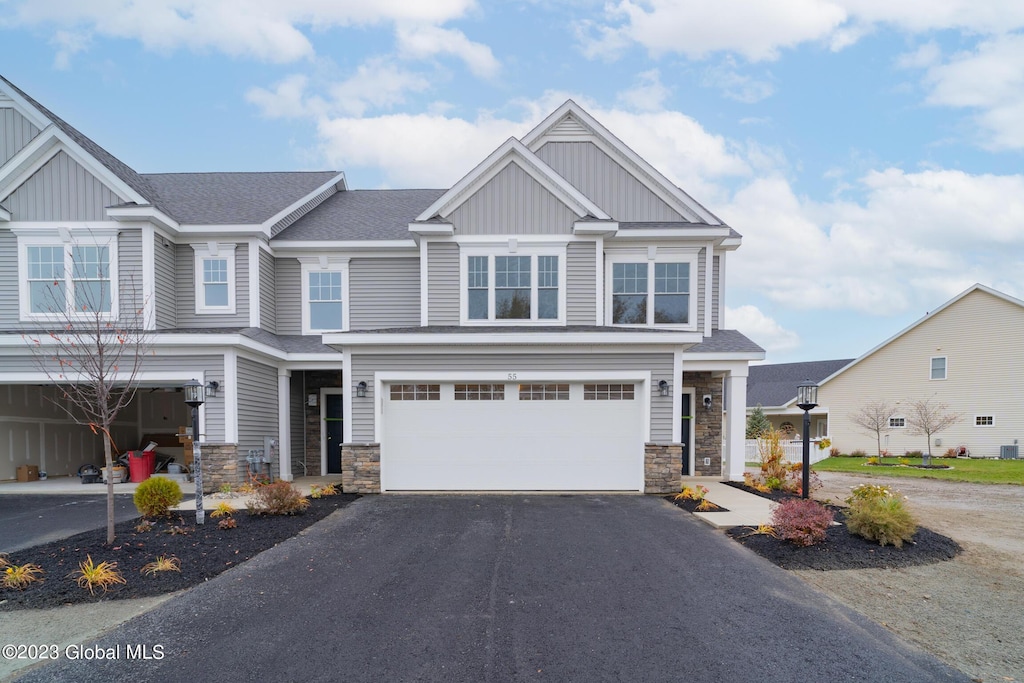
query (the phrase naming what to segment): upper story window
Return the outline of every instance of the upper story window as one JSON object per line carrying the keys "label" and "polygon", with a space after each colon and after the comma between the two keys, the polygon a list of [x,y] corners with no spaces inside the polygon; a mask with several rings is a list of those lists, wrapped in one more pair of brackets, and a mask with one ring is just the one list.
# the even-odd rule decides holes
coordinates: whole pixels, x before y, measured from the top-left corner
{"label": "upper story window", "polygon": [[19,234],[19,252],[20,313],[22,319],[85,318],[99,313],[111,318],[116,310],[117,296],[115,284],[117,280],[116,234],[98,234],[93,230],[79,242],[73,232],[63,229],[59,231],[36,231],[31,234]]}
{"label": "upper story window", "polygon": [[696,258],[687,256],[653,260],[647,260],[635,257],[614,256],[609,259],[608,296],[608,318],[613,325],[668,325],[684,327],[696,326],[696,301],[693,275],[696,270]]}
{"label": "upper story window", "polygon": [[206,243],[192,245],[195,252],[195,298],[197,314],[234,314],[236,305],[235,294],[235,244]]}
{"label": "upper story window", "polygon": [[994,426],[994,415],[976,415],[975,418],[975,426]]}
{"label": "upper story window", "polygon": [[505,245],[492,247],[469,246],[462,249],[462,321],[468,324],[559,324],[565,321],[565,305],[564,246],[517,248],[510,255]]}
{"label": "upper story window", "polygon": [[932,357],[930,361],[930,379],[935,380],[945,380],[947,377],[947,357]]}
{"label": "upper story window", "polygon": [[326,332],[344,331],[348,329],[349,298],[348,293],[348,259],[323,256],[315,259],[299,258],[302,265],[302,324],[303,334],[318,334]]}
{"label": "upper story window", "polygon": [[906,419],[903,417],[889,417],[889,428],[896,429],[901,429],[906,427]]}

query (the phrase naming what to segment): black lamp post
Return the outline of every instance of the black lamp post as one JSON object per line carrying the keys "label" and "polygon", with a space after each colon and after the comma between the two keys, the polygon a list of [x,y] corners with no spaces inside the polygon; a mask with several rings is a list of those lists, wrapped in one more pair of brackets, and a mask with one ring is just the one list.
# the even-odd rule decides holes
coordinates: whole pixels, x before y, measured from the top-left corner
{"label": "black lamp post", "polygon": [[196,521],[197,525],[203,525],[205,520],[203,505],[203,490],[200,441],[199,436],[199,418],[198,409],[205,401],[205,386],[193,378],[183,386],[186,404],[191,407],[192,425],[193,469],[194,480],[196,491],[195,497],[196,509]]}
{"label": "black lamp post", "polygon": [[817,385],[809,380],[806,380],[798,386],[797,407],[804,411],[802,453],[803,458],[802,479],[802,498],[809,498],[810,446],[810,411],[817,406]]}

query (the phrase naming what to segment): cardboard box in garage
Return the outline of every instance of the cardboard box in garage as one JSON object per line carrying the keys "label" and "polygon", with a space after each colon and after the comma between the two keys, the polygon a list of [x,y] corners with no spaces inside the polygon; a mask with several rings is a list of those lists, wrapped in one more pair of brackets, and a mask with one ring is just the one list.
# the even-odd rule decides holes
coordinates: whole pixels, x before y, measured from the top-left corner
{"label": "cardboard box in garage", "polygon": [[37,481],[39,478],[39,467],[35,465],[24,465],[17,468],[16,473],[17,481],[20,482]]}

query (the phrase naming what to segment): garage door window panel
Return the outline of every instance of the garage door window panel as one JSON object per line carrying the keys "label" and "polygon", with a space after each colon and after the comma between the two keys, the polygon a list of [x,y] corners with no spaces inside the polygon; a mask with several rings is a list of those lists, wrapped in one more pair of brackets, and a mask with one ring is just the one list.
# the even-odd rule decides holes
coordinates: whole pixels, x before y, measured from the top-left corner
{"label": "garage door window panel", "polygon": [[504,384],[454,384],[454,397],[456,401],[497,401],[504,400],[505,396],[505,388]]}
{"label": "garage door window panel", "polygon": [[584,400],[634,400],[635,396],[635,385],[631,384],[584,384]]}
{"label": "garage door window panel", "polygon": [[390,398],[394,401],[440,401],[440,384],[396,384],[391,386],[390,391]]}
{"label": "garage door window panel", "polygon": [[565,401],[569,401],[569,384],[521,384],[519,387],[519,401],[546,401],[550,400]]}

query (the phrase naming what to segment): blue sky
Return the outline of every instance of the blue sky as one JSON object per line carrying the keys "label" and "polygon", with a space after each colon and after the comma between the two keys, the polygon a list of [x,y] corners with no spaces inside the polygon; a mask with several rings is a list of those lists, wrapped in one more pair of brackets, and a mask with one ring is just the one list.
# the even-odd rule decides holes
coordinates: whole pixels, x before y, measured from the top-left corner
{"label": "blue sky", "polygon": [[575,99],[635,150],[745,236],[743,247],[729,260],[726,326],[738,328],[767,349],[770,362],[856,357],[977,281],[1024,299],[1024,4],[1005,0],[684,0],[540,1],[270,0],[0,0],[0,73],[140,172],[344,169],[351,187],[448,187],[511,135],[520,136],[569,96]]}

